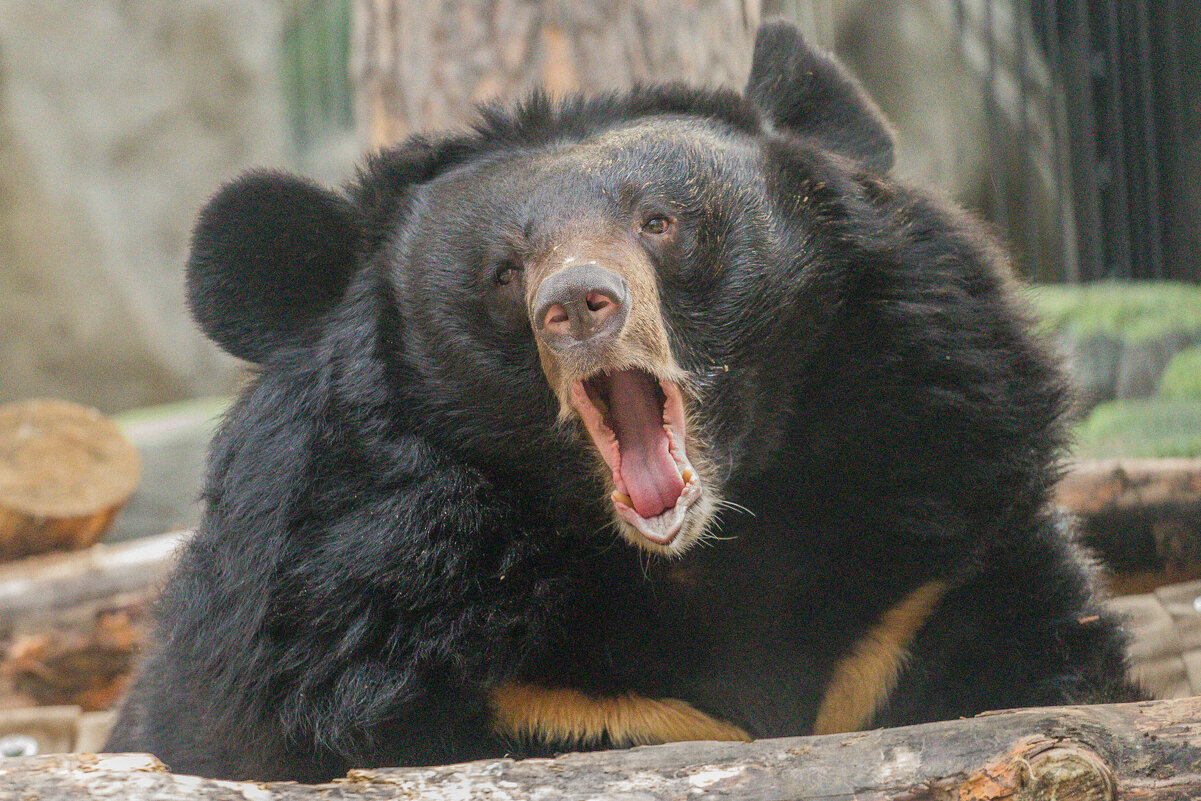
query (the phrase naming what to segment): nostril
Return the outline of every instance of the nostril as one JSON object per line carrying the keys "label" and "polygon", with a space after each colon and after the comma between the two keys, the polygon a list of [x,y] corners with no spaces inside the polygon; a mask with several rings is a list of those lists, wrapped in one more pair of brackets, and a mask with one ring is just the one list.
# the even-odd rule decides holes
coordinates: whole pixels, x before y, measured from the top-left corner
{"label": "nostril", "polygon": [[598,293],[590,293],[586,298],[587,309],[592,312],[597,312],[612,304],[611,299],[605,295]]}
{"label": "nostril", "polygon": [[544,279],[535,294],[531,316],[543,341],[553,348],[566,348],[601,335],[612,336],[620,333],[626,313],[628,291],[625,281],[614,272],[594,264],[587,264],[563,270]]}
{"label": "nostril", "polygon": [[547,311],[544,317],[543,327],[549,329],[570,322],[569,314],[566,308],[560,304],[553,304]]}

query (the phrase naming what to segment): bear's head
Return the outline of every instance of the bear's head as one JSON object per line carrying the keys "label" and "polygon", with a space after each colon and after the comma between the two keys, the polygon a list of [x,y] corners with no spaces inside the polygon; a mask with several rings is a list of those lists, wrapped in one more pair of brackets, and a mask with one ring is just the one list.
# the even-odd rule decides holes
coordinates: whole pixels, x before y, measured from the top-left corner
{"label": "bear's head", "polygon": [[611,510],[611,520],[628,540],[655,553],[679,554],[710,529],[729,483],[746,479],[769,460],[790,409],[778,401],[815,347],[846,274],[826,254],[837,251],[838,221],[857,194],[845,187],[855,176],[885,173],[892,163],[892,136],[873,104],[831,58],[807,47],[794,27],[777,21],[759,31],[748,86],[743,94],[673,86],[636,89],[627,94],[553,102],[538,94],[512,112],[486,108],[474,133],[431,140],[419,137],[372,157],[344,195],[280,173],[252,172],[224,188],[203,211],[195,233],[188,277],[191,306],[203,329],[230,353],[268,366],[284,351],[320,359],[358,284],[374,286],[394,347],[371,347],[400,379],[394,391],[419,400],[422,430],[468,462],[497,473],[588,471],[583,487]]}

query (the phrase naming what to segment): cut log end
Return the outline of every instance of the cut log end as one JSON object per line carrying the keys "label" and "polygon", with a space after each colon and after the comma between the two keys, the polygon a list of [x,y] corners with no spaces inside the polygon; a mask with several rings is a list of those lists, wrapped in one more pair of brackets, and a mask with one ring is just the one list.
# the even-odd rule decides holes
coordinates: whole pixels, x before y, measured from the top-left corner
{"label": "cut log end", "polygon": [[31,400],[0,406],[0,559],[7,560],[51,550],[73,550],[89,546],[98,540],[135,489],[140,477],[139,455],[115,424],[93,409],[60,400]]}
{"label": "cut log end", "polygon": [[1113,801],[1116,797],[1116,780],[1112,770],[1097,753],[1077,743],[1056,743],[1036,744],[1028,753],[1017,760],[1022,768],[1020,790],[1017,798],[1029,801]]}

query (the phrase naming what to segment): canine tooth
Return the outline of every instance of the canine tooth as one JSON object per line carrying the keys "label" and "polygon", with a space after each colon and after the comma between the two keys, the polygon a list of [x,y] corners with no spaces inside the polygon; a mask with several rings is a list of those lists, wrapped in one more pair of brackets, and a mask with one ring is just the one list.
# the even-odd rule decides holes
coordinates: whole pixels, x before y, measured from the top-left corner
{"label": "canine tooth", "polygon": [[681,477],[685,484],[686,484],[692,481],[694,475],[692,470],[686,468],[683,472]]}
{"label": "canine tooth", "polygon": [[619,502],[628,507],[633,507],[633,502],[629,495],[614,490],[611,497],[614,502]]}

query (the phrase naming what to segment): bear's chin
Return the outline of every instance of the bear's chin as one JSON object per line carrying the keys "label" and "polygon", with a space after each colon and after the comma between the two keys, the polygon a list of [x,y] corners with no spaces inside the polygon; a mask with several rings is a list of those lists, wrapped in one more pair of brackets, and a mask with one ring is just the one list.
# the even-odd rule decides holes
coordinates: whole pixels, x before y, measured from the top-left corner
{"label": "bear's chin", "polygon": [[668,557],[679,556],[703,538],[710,522],[714,505],[708,492],[703,489],[699,481],[693,481],[686,488],[676,505],[653,518],[643,518],[617,498],[612,499],[619,531],[630,544],[649,552]]}

